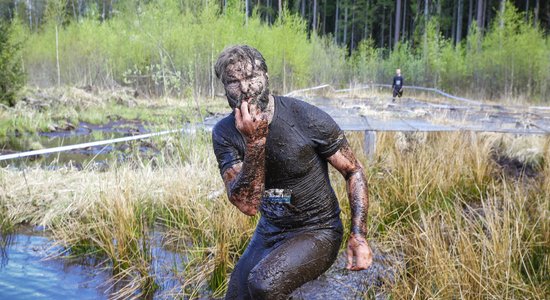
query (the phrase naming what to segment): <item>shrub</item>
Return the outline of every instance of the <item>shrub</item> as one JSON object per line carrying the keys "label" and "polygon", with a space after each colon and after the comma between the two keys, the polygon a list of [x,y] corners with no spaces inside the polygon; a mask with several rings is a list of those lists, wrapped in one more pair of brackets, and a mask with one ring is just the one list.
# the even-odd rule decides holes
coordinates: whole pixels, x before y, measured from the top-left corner
{"label": "shrub", "polygon": [[25,79],[21,64],[19,52],[20,48],[20,44],[13,41],[12,36],[12,32],[13,32],[11,24],[6,22],[0,21],[0,103],[11,106],[15,105],[16,101],[16,92],[23,86]]}

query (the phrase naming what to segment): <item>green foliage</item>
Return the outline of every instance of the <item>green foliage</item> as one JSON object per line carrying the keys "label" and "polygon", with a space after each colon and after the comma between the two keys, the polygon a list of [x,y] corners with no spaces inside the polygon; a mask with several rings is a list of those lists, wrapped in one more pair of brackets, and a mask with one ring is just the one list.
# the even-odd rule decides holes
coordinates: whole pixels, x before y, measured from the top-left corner
{"label": "green foliage", "polygon": [[11,106],[15,105],[16,101],[16,94],[25,82],[25,77],[22,69],[19,51],[21,45],[14,40],[13,35],[13,29],[11,24],[0,21],[0,104],[3,104]]}
{"label": "green foliage", "polygon": [[[399,43],[391,50],[377,47],[374,39],[364,39],[349,53],[347,48],[336,43],[333,36],[308,32],[309,22],[285,9],[280,18],[268,23],[262,20],[267,16],[260,9],[245,17],[242,1],[229,1],[225,9],[213,2],[164,0],[134,3],[130,1],[116,2],[117,13],[103,21],[92,10],[77,22],[66,22],[67,8],[50,5],[48,20],[41,31],[30,34],[23,53],[23,58],[30,83],[42,86],[56,85],[55,25],[59,26],[59,40],[61,83],[68,85],[90,85],[105,86],[130,85],[146,95],[177,95],[188,99],[222,93],[223,89],[213,73],[213,67],[218,55],[225,47],[235,44],[249,44],[259,49],[267,60],[272,91],[279,94],[304,87],[327,83],[340,86],[353,82],[362,83],[390,83],[396,68],[401,68],[407,84],[440,88],[460,95],[492,99],[525,97],[533,101],[545,101],[550,93],[550,42],[542,30],[533,26],[512,4],[507,2],[504,14],[493,18],[493,24],[487,29],[478,29],[474,21],[469,29],[467,38],[457,45],[443,36],[442,31],[447,26],[448,18],[432,18],[424,25],[415,27],[410,39]],[[418,5],[411,2],[411,13],[417,16]],[[418,13],[415,23],[424,24],[422,13]],[[61,21],[51,22],[58,15],[64,15]],[[377,7],[373,6],[367,10],[375,15]]]}

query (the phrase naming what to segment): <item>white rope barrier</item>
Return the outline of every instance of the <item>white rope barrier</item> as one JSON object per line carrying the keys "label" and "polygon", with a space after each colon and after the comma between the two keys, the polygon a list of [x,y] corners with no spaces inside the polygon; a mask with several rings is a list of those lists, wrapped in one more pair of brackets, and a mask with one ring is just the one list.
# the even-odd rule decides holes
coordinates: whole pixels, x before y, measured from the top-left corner
{"label": "white rope barrier", "polygon": [[184,128],[182,129],[161,131],[159,132],[145,134],[126,137],[104,140],[85,143],[70,145],[62,146],[51,148],[29,151],[10,154],[0,156],[0,161],[5,160],[11,159],[15,159],[32,156],[48,154],[91,147],[117,143],[141,139],[158,136],[180,132],[194,132],[195,129]]}
{"label": "white rope barrier", "polygon": [[[423,87],[415,86],[403,86],[404,89],[409,89],[427,91],[436,93],[448,98],[474,105],[483,105],[482,102],[469,99],[452,95],[438,89],[432,88]],[[379,87],[392,88],[392,85],[386,84],[370,84],[354,88],[335,90],[336,93],[340,93],[347,92],[355,90],[364,89],[369,89],[375,87]]]}

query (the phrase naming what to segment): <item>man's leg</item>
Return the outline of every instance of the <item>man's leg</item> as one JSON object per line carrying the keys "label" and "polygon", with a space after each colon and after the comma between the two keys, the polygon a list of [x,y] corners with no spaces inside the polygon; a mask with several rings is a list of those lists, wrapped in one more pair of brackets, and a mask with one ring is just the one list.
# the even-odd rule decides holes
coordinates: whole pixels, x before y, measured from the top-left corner
{"label": "man's leg", "polygon": [[255,232],[247,248],[237,263],[231,275],[225,299],[253,299],[249,293],[248,280],[249,274],[252,269],[267,253],[268,249],[265,248],[265,238],[256,232]]}
{"label": "man's leg", "polygon": [[309,232],[300,233],[285,241],[278,247],[271,252],[254,267],[250,273],[248,280],[250,293],[253,299],[287,299],[290,294],[296,289],[305,283],[314,279],[325,272],[333,263],[337,256],[342,239],[342,233],[332,230],[314,230]]}

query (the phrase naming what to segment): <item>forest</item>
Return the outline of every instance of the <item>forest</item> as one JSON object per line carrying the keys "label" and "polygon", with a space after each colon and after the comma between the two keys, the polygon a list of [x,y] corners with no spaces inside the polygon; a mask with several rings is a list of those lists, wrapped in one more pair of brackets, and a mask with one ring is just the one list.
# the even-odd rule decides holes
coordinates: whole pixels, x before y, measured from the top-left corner
{"label": "forest", "polygon": [[299,88],[328,83],[338,87],[370,83],[389,83],[396,69],[401,67],[407,84],[438,88],[456,94],[484,100],[547,102],[550,91],[550,43],[548,37],[550,26],[550,3],[538,0],[400,0],[396,1],[380,0],[277,0],[158,0],[0,0],[0,10],[3,20],[10,22],[9,41],[20,50],[10,58],[26,73],[27,84],[33,86],[64,86],[71,85],[109,87],[122,85],[134,87],[145,95],[213,96],[222,90],[213,73],[212,66],[221,50],[231,44],[246,43],[258,48],[266,56],[274,92],[283,93]]}

